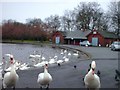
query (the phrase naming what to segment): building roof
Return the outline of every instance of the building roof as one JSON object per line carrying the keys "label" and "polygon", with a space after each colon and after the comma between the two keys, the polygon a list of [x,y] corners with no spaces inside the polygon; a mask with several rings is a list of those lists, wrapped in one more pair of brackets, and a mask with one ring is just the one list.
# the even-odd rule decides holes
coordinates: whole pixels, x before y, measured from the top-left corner
{"label": "building roof", "polygon": [[73,39],[71,38],[76,39],[87,39],[87,37],[86,36],[92,31],[88,30],[84,31],[78,30],[74,30],[76,31],[68,31],[67,30],[65,39]]}
{"label": "building roof", "polygon": [[112,38],[117,39],[119,37],[117,35],[112,32],[104,31],[100,31],[99,29],[98,33],[99,33],[105,38]]}

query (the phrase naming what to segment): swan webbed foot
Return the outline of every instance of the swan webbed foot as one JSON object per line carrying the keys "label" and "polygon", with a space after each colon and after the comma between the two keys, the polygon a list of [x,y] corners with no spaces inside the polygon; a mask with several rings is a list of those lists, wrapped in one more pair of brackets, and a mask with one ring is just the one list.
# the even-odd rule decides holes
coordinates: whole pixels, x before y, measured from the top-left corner
{"label": "swan webbed foot", "polygon": [[49,90],[49,83],[46,88],[46,90]]}

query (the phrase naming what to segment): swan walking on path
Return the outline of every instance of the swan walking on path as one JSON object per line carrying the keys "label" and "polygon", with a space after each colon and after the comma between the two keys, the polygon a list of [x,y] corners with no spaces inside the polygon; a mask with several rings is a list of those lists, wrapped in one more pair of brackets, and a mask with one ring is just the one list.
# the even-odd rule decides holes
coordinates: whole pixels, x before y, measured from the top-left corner
{"label": "swan walking on path", "polygon": [[47,71],[48,65],[46,63],[44,67],[44,72],[39,74],[38,76],[37,83],[41,84],[40,85],[40,88],[44,87],[49,88],[49,84],[52,80],[52,76],[48,73],[48,69]]}
{"label": "swan walking on path", "polygon": [[99,90],[99,89],[101,85],[100,84],[100,80],[99,76],[95,74],[95,71],[96,65],[95,61],[92,61],[91,65],[91,69],[90,70],[85,76],[84,81],[86,88],[88,88],[90,90]]}
{"label": "swan walking on path", "polygon": [[15,88],[16,82],[18,81],[19,77],[17,73],[16,72],[13,61],[13,56],[10,56],[10,60],[11,66],[10,65],[11,69],[10,72],[6,72],[4,75],[3,82],[3,88],[11,87]]}

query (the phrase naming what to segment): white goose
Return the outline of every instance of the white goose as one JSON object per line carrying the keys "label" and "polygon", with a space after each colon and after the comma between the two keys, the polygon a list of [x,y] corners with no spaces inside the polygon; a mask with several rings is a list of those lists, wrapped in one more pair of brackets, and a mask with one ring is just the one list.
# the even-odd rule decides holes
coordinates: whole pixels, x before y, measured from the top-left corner
{"label": "white goose", "polygon": [[100,86],[100,79],[95,73],[96,64],[95,61],[92,61],[91,65],[91,69],[90,70],[85,76],[84,81],[86,88],[90,89],[94,90],[92,89],[99,90]]}
{"label": "white goose", "polygon": [[8,72],[4,74],[3,83],[3,88],[11,87],[15,88],[16,82],[17,82],[19,78],[18,74],[17,74],[13,64],[13,57],[10,57],[11,68],[10,72]]}
{"label": "white goose", "polygon": [[43,87],[43,86],[48,88],[49,87],[49,83],[52,81],[52,77],[48,72],[47,67],[48,69],[48,65],[46,63],[44,67],[44,72],[39,74],[38,76],[37,83],[39,83],[41,88]]}

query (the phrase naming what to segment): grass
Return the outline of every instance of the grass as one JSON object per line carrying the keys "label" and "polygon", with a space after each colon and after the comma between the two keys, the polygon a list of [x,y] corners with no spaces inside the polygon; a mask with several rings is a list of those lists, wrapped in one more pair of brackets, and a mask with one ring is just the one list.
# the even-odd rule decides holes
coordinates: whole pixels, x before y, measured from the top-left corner
{"label": "grass", "polygon": [[40,42],[42,41],[29,40],[2,40],[3,43],[19,43],[23,44],[21,43],[30,44],[49,44],[50,42],[48,41],[44,41]]}

